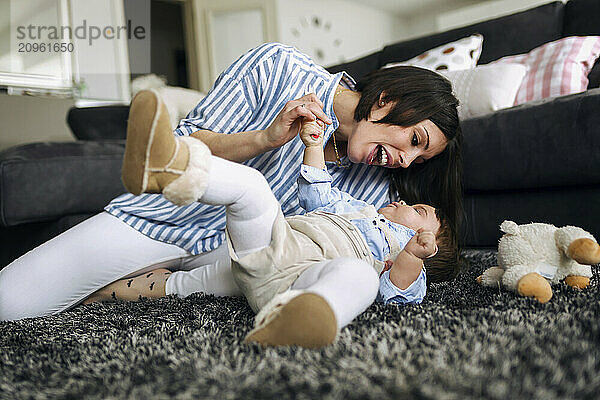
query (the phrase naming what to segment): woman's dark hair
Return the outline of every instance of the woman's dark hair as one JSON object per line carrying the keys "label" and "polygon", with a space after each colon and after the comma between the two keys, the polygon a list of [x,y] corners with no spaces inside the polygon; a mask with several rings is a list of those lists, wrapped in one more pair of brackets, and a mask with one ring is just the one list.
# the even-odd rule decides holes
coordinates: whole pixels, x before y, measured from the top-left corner
{"label": "woman's dark hair", "polygon": [[384,102],[396,104],[384,118],[372,122],[407,127],[428,119],[442,131],[448,141],[445,149],[438,155],[420,164],[413,163],[407,168],[390,169],[390,183],[389,192],[391,199],[401,199],[410,204],[425,203],[441,209],[448,219],[453,231],[458,237],[462,215],[462,134],[457,111],[458,101],[452,92],[452,85],[446,78],[435,72],[426,69],[410,66],[400,66],[373,71],[357,83],[356,88],[361,94],[354,116],[355,121],[368,120],[373,106],[378,104],[382,93]]}

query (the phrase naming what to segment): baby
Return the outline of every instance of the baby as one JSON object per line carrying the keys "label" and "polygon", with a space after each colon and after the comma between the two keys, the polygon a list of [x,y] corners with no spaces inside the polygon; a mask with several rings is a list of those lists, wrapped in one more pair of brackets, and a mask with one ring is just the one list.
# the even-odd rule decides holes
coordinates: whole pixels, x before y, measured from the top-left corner
{"label": "baby", "polygon": [[[327,211],[338,214],[351,214],[351,221],[363,235],[375,259],[375,263],[385,263],[380,273],[380,286],[377,300],[381,302],[405,304],[421,302],[426,292],[427,275],[422,260],[434,257],[441,247],[440,257],[443,261],[432,260],[429,273],[432,283],[453,279],[456,274],[456,264],[450,261],[455,258],[457,250],[448,220],[442,216],[440,211],[428,205],[420,204],[409,206],[404,201],[394,202],[376,211],[374,207],[363,201],[355,199],[346,193],[331,187],[331,178],[325,166],[323,146],[323,123],[318,120],[314,122],[305,122],[299,134],[305,146],[303,163],[298,181],[299,200],[302,207],[308,212],[319,210]],[[435,249],[432,254],[428,254],[432,245]]]}
{"label": "baby", "polygon": [[[322,123],[304,124],[300,136],[306,147],[298,181],[299,202],[307,214],[284,217],[280,205],[260,171],[212,155],[206,145],[196,138],[175,136],[154,129],[157,123],[129,124],[123,170],[123,183],[131,193],[162,193],[166,199],[181,207],[196,201],[207,204],[224,206],[227,220],[226,233],[233,279],[256,314],[255,327],[246,337],[246,342],[255,342],[265,346],[292,345],[319,347],[333,342],[339,331],[367,308],[376,298],[385,303],[419,303],[425,295],[427,281],[451,280],[455,274],[453,265],[436,264],[436,260],[452,259],[454,238],[444,219],[437,210],[427,205],[408,206],[403,202],[394,202],[376,211],[374,207],[332,187],[330,177],[324,168]],[[193,280],[194,271],[177,271],[172,274],[165,270],[153,293],[183,295],[174,281]],[[130,290],[146,279],[144,274],[136,278],[115,282],[101,290],[99,295],[87,302],[99,300],[109,293],[112,298],[128,298]],[[210,281],[194,290],[213,294]],[[165,113],[158,113],[153,119],[164,118]],[[423,259],[430,263],[425,270]]]}

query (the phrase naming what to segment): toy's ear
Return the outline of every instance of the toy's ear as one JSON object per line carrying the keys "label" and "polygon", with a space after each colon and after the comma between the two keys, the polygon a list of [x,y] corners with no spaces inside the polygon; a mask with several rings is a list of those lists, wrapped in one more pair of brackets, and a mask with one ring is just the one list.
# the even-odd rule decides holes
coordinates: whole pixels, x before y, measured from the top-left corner
{"label": "toy's ear", "polygon": [[519,226],[514,222],[513,221],[505,220],[500,226],[500,230],[505,233],[508,234],[514,235],[518,235],[520,232]]}

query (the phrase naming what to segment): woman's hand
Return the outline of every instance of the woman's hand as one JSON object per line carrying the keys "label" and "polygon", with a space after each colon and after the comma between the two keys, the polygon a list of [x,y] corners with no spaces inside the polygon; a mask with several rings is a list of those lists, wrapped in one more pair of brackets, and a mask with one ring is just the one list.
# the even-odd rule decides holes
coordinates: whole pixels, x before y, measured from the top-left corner
{"label": "woman's hand", "polygon": [[405,247],[404,250],[408,253],[420,259],[425,259],[433,256],[437,253],[438,249],[436,242],[435,236],[431,231],[426,231],[421,227],[414,236],[410,240]]}
{"label": "woman's hand", "polygon": [[298,134],[303,120],[312,122],[318,119],[328,124],[332,124],[332,120],[327,116],[323,110],[324,105],[314,93],[309,93],[296,100],[288,101],[272,123],[264,132],[264,139],[267,147],[271,149],[277,148],[285,144],[291,140]]}

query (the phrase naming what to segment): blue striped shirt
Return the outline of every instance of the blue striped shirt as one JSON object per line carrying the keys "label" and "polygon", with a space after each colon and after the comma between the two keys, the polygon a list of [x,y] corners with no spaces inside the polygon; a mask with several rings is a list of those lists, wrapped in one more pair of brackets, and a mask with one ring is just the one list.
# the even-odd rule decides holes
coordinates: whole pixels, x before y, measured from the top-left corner
{"label": "blue striped shirt", "polygon": [[[338,83],[352,88],[355,82],[343,72],[332,75],[295,48],[277,43],[268,43],[251,50],[236,61],[221,74],[208,94],[180,123],[173,133],[179,136],[185,136],[202,129],[227,134],[255,130],[264,130],[269,126],[287,102],[312,92],[316,94],[324,104],[324,111],[334,122],[327,127],[324,137],[326,142],[339,125],[333,110],[333,99]],[[139,196],[124,194],[109,202],[105,210],[142,233],[156,240],[174,244],[193,254],[209,251],[219,246],[225,240],[225,207],[196,203],[181,207],[175,206],[159,194],[143,194]],[[304,145],[297,135],[293,140],[281,147],[248,160],[244,164],[259,170],[265,177],[286,216],[304,213],[298,202],[296,180],[301,165]],[[388,203],[388,180],[384,169],[363,164],[351,164],[351,168],[342,168],[329,161],[327,167],[333,179],[332,185],[358,198],[378,207]]]}

